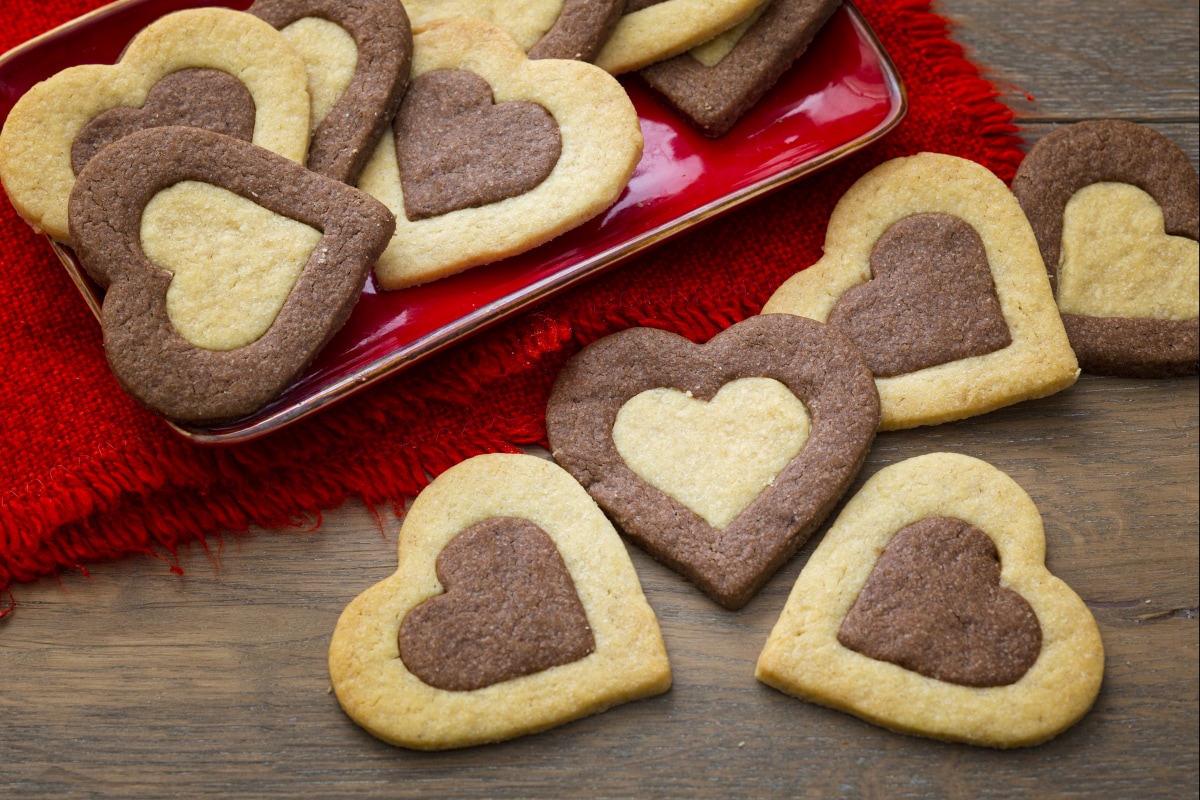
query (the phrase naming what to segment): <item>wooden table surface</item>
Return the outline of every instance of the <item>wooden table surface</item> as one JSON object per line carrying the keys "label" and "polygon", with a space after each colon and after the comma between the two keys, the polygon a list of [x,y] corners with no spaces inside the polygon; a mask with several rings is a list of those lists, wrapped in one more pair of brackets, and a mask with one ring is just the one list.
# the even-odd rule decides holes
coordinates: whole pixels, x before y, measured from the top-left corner
{"label": "wooden table surface", "polygon": [[[754,681],[754,661],[818,535],[739,613],[724,611],[637,550],[631,553],[673,659],[674,685],[669,693],[510,743],[435,754],[409,752],[381,744],[344,717],[331,693],[325,658],[334,621],[348,600],[395,569],[398,521],[352,505],[327,513],[315,531],[226,536],[220,546],[181,553],[182,578],[161,559],[135,558],[14,590],[18,611],[0,624],[0,796],[5,797],[629,797],[1196,797],[1198,784],[1198,379],[1140,381],[1084,377],[1068,391],[960,423],[879,436],[858,484],[888,463],[941,449],[981,457],[1008,473],[1032,496],[1046,523],[1049,568],[1083,597],[1099,624],[1108,654],[1104,684],[1094,709],[1076,726],[1045,745],[1007,753],[892,734],[843,714],[797,701]],[[1075,120],[1118,116],[1150,124],[1175,140],[1197,163],[1198,107],[1196,0],[944,0],[939,9],[959,24],[957,36],[1006,90],[1028,142]]]}

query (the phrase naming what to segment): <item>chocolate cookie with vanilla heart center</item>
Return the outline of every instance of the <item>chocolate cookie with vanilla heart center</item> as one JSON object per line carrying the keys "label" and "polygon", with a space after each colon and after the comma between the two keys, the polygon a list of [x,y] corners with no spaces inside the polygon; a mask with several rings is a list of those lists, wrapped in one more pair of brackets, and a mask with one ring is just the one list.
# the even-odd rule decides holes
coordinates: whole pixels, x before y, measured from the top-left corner
{"label": "chocolate cookie with vanilla heart center", "polygon": [[[290,27],[303,19],[325,20],[345,30],[352,38],[357,52],[353,74],[348,84],[322,119],[316,123],[306,160],[309,169],[350,184],[355,184],[381,135],[394,116],[408,83],[413,50],[412,31],[404,6],[397,0],[256,0],[247,12],[259,17],[290,37]],[[310,53],[301,48],[310,72],[322,70],[321,53]]]}
{"label": "chocolate cookie with vanilla heart center", "polygon": [[1136,377],[1157,377],[1196,374],[1200,360],[1200,319],[1197,315],[1197,290],[1200,267],[1200,183],[1189,159],[1171,140],[1147,127],[1121,120],[1086,121],[1061,128],[1040,140],[1020,165],[1012,189],[1033,226],[1070,341],[1085,372]]}
{"label": "chocolate cookie with vanilla heart center", "polygon": [[[238,418],[257,410],[278,395],[301,371],[345,321],[358,298],[371,266],[393,232],[393,217],[382,204],[359,191],[249,143],[198,128],[173,126],[136,131],[100,151],[79,174],[70,198],[71,237],[81,262],[106,290],[101,312],[105,350],[114,375],[130,395],[170,419],[198,425]],[[202,346],[184,337],[171,319],[167,297],[176,275],[148,258],[143,246],[145,210],[159,195],[193,183],[215,187],[315,231],[315,244],[285,297],[257,339],[224,349]],[[191,221],[204,227],[202,216]]]}
{"label": "chocolate cookie with vanilla heart center", "polygon": [[[858,473],[878,425],[878,398],[871,375],[853,343],[831,327],[790,315],[763,315],[742,321],[700,346],[669,332],[646,328],[628,329],[591,344],[565,365],[555,384],[546,411],[547,435],[554,458],[586,488],[622,531],[652,555],[688,578],[720,605],[732,609],[741,608],[818,527]],[[702,401],[712,401],[723,387],[745,378],[767,378],[782,384],[807,411],[812,420],[799,448],[726,525],[709,514],[715,524],[629,467],[613,435],[621,410],[644,393],[666,388]],[[713,446],[718,453],[734,446],[714,438]],[[756,414],[753,403],[740,412],[743,417]]]}
{"label": "chocolate cookie with vanilla heart center", "polygon": [[732,40],[728,48],[713,61],[701,50],[694,50],[650,65],[638,73],[646,83],[692,124],[708,136],[718,137],[728,132],[804,52],[819,30],[840,6],[840,0],[771,0],[756,10],[747,27],[722,34]]}

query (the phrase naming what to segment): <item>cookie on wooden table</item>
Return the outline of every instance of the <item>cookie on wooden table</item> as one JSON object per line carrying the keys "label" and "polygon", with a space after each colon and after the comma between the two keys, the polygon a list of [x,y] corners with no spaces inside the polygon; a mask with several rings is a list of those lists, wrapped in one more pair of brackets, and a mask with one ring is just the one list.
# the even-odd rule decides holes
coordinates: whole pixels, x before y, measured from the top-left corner
{"label": "cookie on wooden table", "polygon": [[[84,65],[66,69],[35,85],[16,102],[0,134],[0,178],[16,210],[34,228],[62,242],[69,242],[67,207],[77,168],[117,135],[148,126],[194,124],[213,128],[222,134],[245,135],[242,120],[249,114],[250,140],[298,163],[304,160],[309,141],[310,104],[304,62],[278,31],[253,15],[221,8],[203,8],[170,13],[136,35],[115,65]],[[230,76],[245,87],[231,86]]]}
{"label": "cookie on wooden table", "polygon": [[1200,193],[1197,174],[1186,155],[1172,141],[1148,127],[1121,120],[1086,121],[1061,128],[1040,140],[1020,165],[1012,188],[1034,228],[1070,341],[1084,371],[1118,376],[1155,377],[1196,374],[1200,357]]}
{"label": "cookie on wooden table", "polygon": [[871,376],[852,342],[831,327],[790,315],[765,315],[741,321],[699,346],[674,333],[648,328],[631,328],[592,343],[568,362],[557,379],[545,413],[552,456],[584,486],[627,536],[661,561],[682,574],[723,607],[740,609],[824,520],[855,477],[872,442],[879,417],[878,399]]}
{"label": "cookie on wooden table", "polygon": [[371,734],[394,745],[425,750],[448,749],[504,740],[544,730],[617,705],[666,692],[671,684],[670,667],[657,622],[618,534],[582,488],[553,462],[527,455],[491,454],[468,459],[439,476],[417,497],[400,528],[397,572],[353,599],[340,616],[330,645],[329,668],[337,698],[347,714]]}
{"label": "cookie on wooden table", "polygon": [[792,313],[829,323],[853,339],[876,377],[881,401],[881,431],[936,424],[980,414],[1027,399],[1049,395],[1073,384],[1080,373],[1051,293],[1032,230],[1011,192],[993,173],[972,161],[945,155],[926,153],[886,162],[859,179],[838,202],[828,224],[823,258],[786,281],[765,304],[764,313]]}
{"label": "cookie on wooden table", "polygon": [[756,678],[786,694],[853,714],[867,721],[903,733],[1001,748],[1035,745],[1061,733],[1085,715],[1098,695],[1104,673],[1104,651],[1097,624],[1081,599],[1045,567],[1045,538],[1040,514],[1026,493],[1009,477],[985,462],[958,454],[934,453],[891,465],[878,473],[848,502],[803,569],[757,662]]}

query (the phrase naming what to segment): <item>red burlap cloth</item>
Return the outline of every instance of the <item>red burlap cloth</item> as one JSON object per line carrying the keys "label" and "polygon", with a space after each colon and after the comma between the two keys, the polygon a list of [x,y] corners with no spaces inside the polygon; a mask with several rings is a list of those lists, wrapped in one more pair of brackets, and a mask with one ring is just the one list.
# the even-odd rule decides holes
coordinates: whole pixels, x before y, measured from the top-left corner
{"label": "red burlap cloth", "polygon": [[[377,508],[412,497],[435,475],[470,455],[544,443],[543,413],[550,386],[561,365],[585,343],[635,324],[666,328],[700,341],[757,311],[783,279],[819,259],[826,221],[838,197],[863,173],[886,159],[930,149],[976,160],[1009,181],[1021,157],[1010,112],[948,34],[946,22],[920,0],[856,0],[896,63],[908,88],[911,106],[907,119],[880,142],[829,170],[717,220],[534,309],[298,425],[249,444],[216,448],[188,444],[120,391],[107,368],[97,324],[46,243],[16,216],[7,200],[0,201],[0,359],[0,616],[12,609],[8,586],[133,553],[157,553],[171,563],[179,545],[254,526],[312,526],[322,512],[354,496]],[[5,23],[0,30],[0,52],[103,4],[105,0],[5,0]]]}

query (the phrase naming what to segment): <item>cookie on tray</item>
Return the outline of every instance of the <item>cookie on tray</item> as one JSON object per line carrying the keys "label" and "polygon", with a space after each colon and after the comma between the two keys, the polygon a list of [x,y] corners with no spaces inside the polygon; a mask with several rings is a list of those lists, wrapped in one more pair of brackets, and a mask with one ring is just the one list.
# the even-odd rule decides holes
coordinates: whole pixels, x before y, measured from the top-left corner
{"label": "cookie on tray", "polygon": [[878,398],[871,375],[851,341],[829,326],[786,314],[746,318],[699,346],[671,332],[635,327],[594,342],[569,361],[557,379],[546,410],[547,435],[553,457],[583,485],[626,535],[656,558],[682,574],[723,607],[742,608],[823,522],[860,469],[879,422]]}
{"label": "cookie on tray", "polygon": [[763,5],[766,0],[627,0],[624,13],[604,46],[594,59],[594,63],[615,75],[631,72],[686,52],[737,26]]}
{"label": "cookie on tray", "polygon": [[560,59],[530,60],[516,42],[501,29],[475,19],[457,19],[431,24],[416,35],[413,78],[391,130],[386,132],[362,175],[358,186],[384,202],[397,215],[397,232],[376,267],[376,278],[383,289],[398,289],[424,283],[529,250],[572,229],[610,207],[624,190],[641,156],[643,142],[636,111],[618,81],[592,64]]}
{"label": "cookie on tray", "polygon": [[841,4],[841,0],[771,0],[761,6],[743,23],[686,53],[646,67],[638,73],[666,102],[706,135],[716,137],[723,135],[763,96],[804,52],[815,35]]}
{"label": "cookie on tray", "polygon": [[101,311],[105,351],[114,374],[125,390],[148,407],[173,420],[197,425],[237,419],[260,409],[283,391],[343,324],[358,299],[372,265],[393,232],[392,215],[382,204],[360,191],[253,144],[196,127],[168,126],[146,129],[124,136],[95,155],[75,180],[69,203],[70,237],[81,264],[105,291]]}
{"label": "cookie on tray", "polygon": [[353,186],[386,127],[391,123],[408,82],[413,45],[411,27],[401,0],[256,0],[248,10],[280,31],[305,62],[312,105],[311,114],[312,136],[306,161],[308,168]]}
{"label": "cookie on tray", "polygon": [[1200,357],[1200,183],[1188,157],[1170,140],[1148,127],[1121,120],[1086,121],[1061,128],[1040,140],[1023,161],[1013,181],[1013,191],[1027,215],[1037,238],[1069,339],[1084,372],[1135,377],[1159,377],[1196,374]]}
{"label": "cookie on tray", "polygon": [[16,210],[31,226],[59,241],[69,242],[67,205],[78,168],[113,137],[147,126],[181,124],[209,126],[224,134],[244,135],[246,113],[252,142],[297,162],[303,162],[309,141],[310,105],[304,63],[282,34],[255,16],[222,8],[199,8],[166,15],[136,35],[115,65],[84,65],[66,69],[35,85],[16,102],[0,133],[0,178]]}
{"label": "cookie on tray", "polygon": [[602,512],[572,478],[550,461],[527,455],[491,454],[468,459],[439,476],[417,497],[400,528],[397,572],[356,597],[341,614],[330,645],[329,667],[336,695],[346,714],[371,734],[391,744],[422,750],[441,750],[504,740],[544,730],[631,701],[663,693],[670,688],[671,672],[658,624],[621,540]]}
{"label": "cookie on tray", "polygon": [[407,0],[406,5],[415,27],[421,29],[442,19],[471,18],[486,21],[506,31],[533,58],[553,58],[592,61],[602,45],[606,42],[625,8],[625,0],[528,0],[519,4],[506,0]]}
{"label": "cookie on tray", "polygon": [[974,162],[947,155],[925,153],[886,162],[859,179],[837,203],[828,225],[823,258],[786,281],[765,304],[764,313],[791,313],[830,323],[855,341],[876,378],[882,406],[881,431],[937,424],[984,413],[1026,399],[1049,395],[1073,384],[1080,373],[1051,293],[1032,230],[1011,192],[992,172]]}
{"label": "cookie on tray", "polygon": [[901,733],[1000,748],[1035,745],[1060,733],[1084,717],[1098,695],[1104,671],[1104,650],[1097,625],[1083,601],[1045,566],[1045,538],[1040,514],[1026,493],[1005,474],[985,462],[958,454],[932,453],[889,466],[872,477],[846,505],[803,569],[757,662],[756,678],[788,695],[843,711]]}

